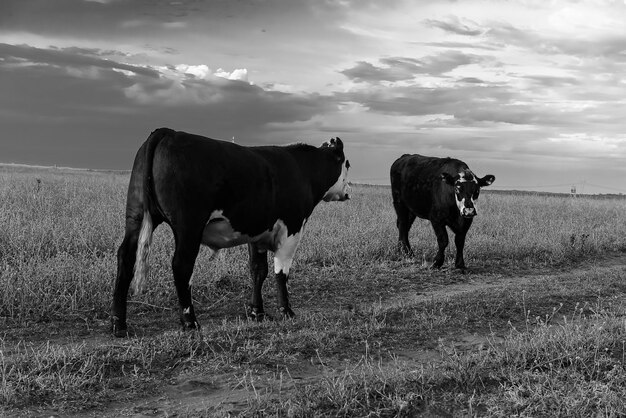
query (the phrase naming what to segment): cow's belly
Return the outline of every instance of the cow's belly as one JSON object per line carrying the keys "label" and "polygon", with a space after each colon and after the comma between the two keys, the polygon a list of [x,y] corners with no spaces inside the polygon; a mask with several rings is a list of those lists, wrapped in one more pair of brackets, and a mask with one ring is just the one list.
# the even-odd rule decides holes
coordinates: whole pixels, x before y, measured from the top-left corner
{"label": "cow's belly", "polygon": [[407,204],[408,207],[413,214],[422,219],[430,219],[430,208],[424,206],[420,204]]}
{"label": "cow's belly", "polygon": [[205,226],[202,236],[202,243],[215,250],[219,249],[228,248],[249,243],[256,243],[262,248],[268,249],[274,251],[276,239],[284,228],[287,228],[282,221],[278,220],[272,229],[264,232],[256,236],[250,236],[234,230],[229,220],[221,215],[221,210],[213,214]]}

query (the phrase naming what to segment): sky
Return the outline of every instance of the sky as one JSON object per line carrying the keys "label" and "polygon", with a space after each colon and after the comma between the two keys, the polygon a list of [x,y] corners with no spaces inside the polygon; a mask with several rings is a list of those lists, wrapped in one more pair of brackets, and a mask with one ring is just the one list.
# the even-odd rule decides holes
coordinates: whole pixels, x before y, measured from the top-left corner
{"label": "sky", "polygon": [[438,0],[0,0],[0,162],[105,169],[130,169],[136,151],[152,130],[162,126],[250,146],[302,142],[318,145],[332,137],[341,137],[351,164],[350,177],[353,182],[389,184],[389,165],[404,153],[460,158],[479,176],[496,175],[492,188],[565,192],[575,185],[579,193],[626,193],[626,5],[626,1],[592,0]]}

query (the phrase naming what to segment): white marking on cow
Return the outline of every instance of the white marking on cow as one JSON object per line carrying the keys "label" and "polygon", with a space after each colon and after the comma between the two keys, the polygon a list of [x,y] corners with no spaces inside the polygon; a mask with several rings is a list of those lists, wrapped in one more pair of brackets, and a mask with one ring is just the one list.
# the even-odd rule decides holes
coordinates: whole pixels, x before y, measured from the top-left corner
{"label": "white marking on cow", "polygon": [[461,216],[468,216],[475,215],[476,213],[474,202],[474,199],[470,197],[470,201],[472,205],[472,207],[466,207],[465,202],[465,198],[459,199],[455,199]]}
{"label": "white marking on cow", "polygon": [[323,200],[327,202],[332,201],[343,201],[349,199],[349,191],[350,187],[348,183],[347,177],[348,173],[348,166],[344,163],[342,167],[342,170],[337,180],[328,190],[323,196]]}
{"label": "white marking on cow", "polygon": [[153,224],[150,213],[144,210],[144,214],[138,239],[138,244],[136,256],[136,260],[133,273],[134,279],[131,288],[131,293],[134,295],[138,295],[145,290],[145,280],[148,274],[149,268],[148,260],[149,256],[153,229]]}
{"label": "white marking on cow", "polygon": [[191,307],[188,307],[183,310],[183,314],[187,315],[191,313]]}
{"label": "white marking on cow", "polygon": [[292,235],[289,235],[286,227],[280,230],[277,236],[276,248],[274,256],[274,268],[275,274],[282,272],[286,275],[288,275],[292,264],[294,255],[303,234],[306,222],[305,218],[299,232]]}
{"label": "white marking on cow", "polygon": [[460,201],[457,197],[456,201],[458,209],[461,215],[463,216],[464,212],[465,204],[465,198],[460,199]]}
{"label": "white marking on cow", "polygon": [[[462,171],[464,172],[459,172],[458,174],[459,180],[458,178],[457,182],[462,183],[469,182],[471,181],[477,184],[478,184],[478,181],[476,177],[473,172],[469,171]],[[469,180],[465,177],[468,176],[471,178]]]}
{"label": "white marking on cow", "polygon": [[211,214],[209,218],[209,222],[210,221],[217,218],[225,218],[223,214],[223,210],[214,210]]}
{"label": "white marking on cow", "polygon": [[222,210],[215,210],[211,215],[204,229],[202,237],[202,243],[209,246],[216,253],[221,248],[226,248],[251,242],[259,244],[261,248],[265,247],[270,250],[275,252],[274,257],[274,267],[275,273],[283,272],[287,276],[292,264],[294,255],[302,236],[306,222],[305,218],[299,232],[290,235],[286,224],[280,219],[277,220],[271,229],[253,237],[246,235],[234,230],[227,217],[224,216]]}

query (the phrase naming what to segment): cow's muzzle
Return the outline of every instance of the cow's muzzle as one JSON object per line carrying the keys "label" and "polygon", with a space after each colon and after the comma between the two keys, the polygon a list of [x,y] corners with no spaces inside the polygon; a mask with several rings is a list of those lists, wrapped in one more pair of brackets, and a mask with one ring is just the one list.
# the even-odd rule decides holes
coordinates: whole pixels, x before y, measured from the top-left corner
{"label": "cow's muzzle", "polygon": [[461,215],[465,218],[471,218],[475,216],[476,216],[476,212],[475,208],[470,208],[464,207],[461,212]]}

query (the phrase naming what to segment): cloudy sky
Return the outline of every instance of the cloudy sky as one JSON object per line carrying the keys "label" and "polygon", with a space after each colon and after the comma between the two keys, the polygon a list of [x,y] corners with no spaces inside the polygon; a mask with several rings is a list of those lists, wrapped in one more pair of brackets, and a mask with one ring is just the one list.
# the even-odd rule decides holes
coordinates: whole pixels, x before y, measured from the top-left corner
{"label": "cloudy sky", "polygon": [[572,185],[587,193],[626,192],[626,20],[625,1],[499,0],[381,0],[0,0],[0,162],[96,168],[129,169],[137,148],[153,129],[163,126],[251,145],[303,142],[318,144],[337,135],[345,141],[354,182],[388,183],[389,165],[403,153],[460,157],[479,175],[493,174],[498,178],[492,187],[569,192]]}

